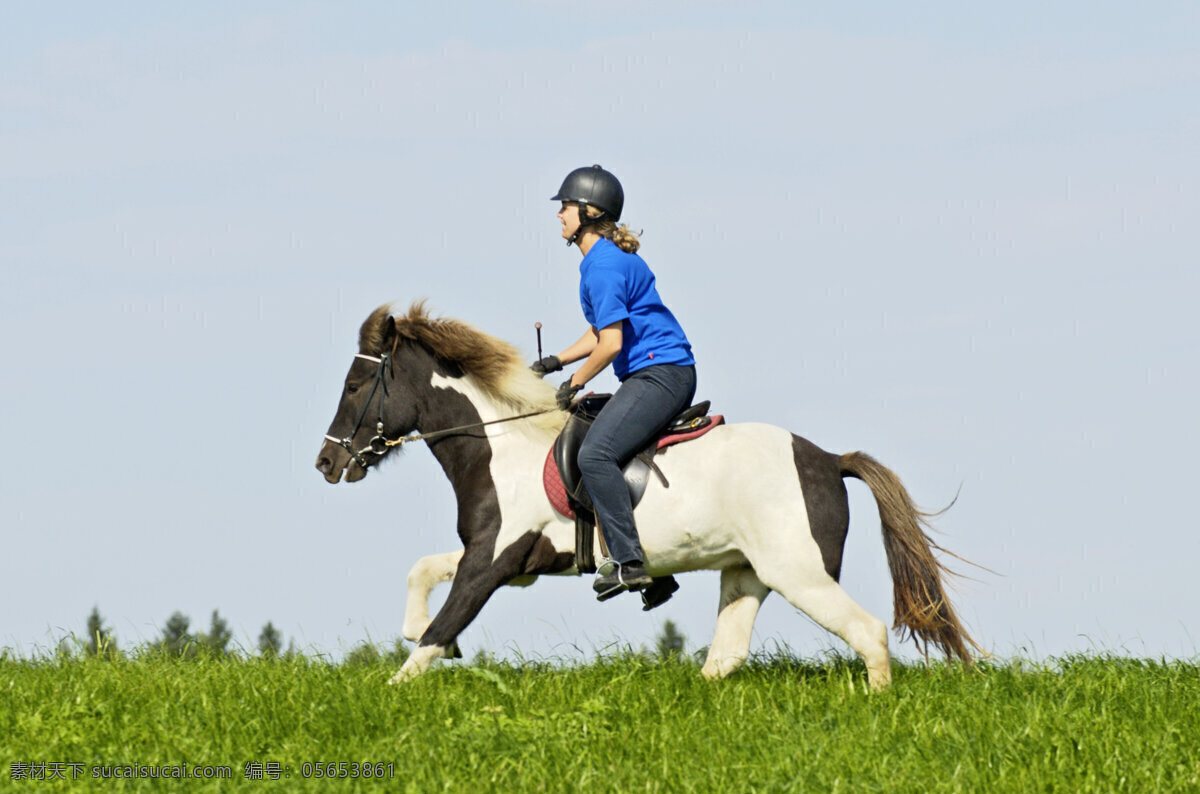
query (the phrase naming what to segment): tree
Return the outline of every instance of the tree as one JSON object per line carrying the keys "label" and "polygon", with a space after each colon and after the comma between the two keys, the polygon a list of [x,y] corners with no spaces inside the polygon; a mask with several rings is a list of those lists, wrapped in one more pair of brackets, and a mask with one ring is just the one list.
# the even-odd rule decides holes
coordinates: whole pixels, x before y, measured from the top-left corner
{"label": "tree", "polygon": [[283,640],[282,634],[274,627],[272,622],[268,621],[264,626],[258,638],[258,648],[261,655],[265,658],[277,658],[282,650]]}
{"label": "tree", "polygon": [[379,663],[381,655],[376,645],[368,641],[364,641],[350,651],[343,660],[343,664],[347,666],[373,666]]}
{"label": "tree", "polygon": [[98,610],[98,606],[94,606],[87,619],[87,638],[84,648],[86,656],[103,656],[108,659],[118,655],[117,645],[110,628],[103,625],[103,619]]}
{"label": "tree", "polygon": [[210,653],[217,656],[223,656],[227,654],[227,647],[232,638],[232,632],[224,619],[220,617],[218,610],[214,609],[211,616],[209,632],[201,634],[198,638],[199,643]]}
{"label": "tree", "polygon": [[401,665],[408,659],[409,652],[402,639],[396,639],[391,650],[381,654],[378,646],[368,640],[361,643],[349,652],[342,663],[351,666],[371,666],[383,663],[393,667]]}
{"label": "tree", "polygon": [[176,610],[169,618],[163,630],[159,646],[170,655],[174,657],[192,657],[195,652],[195,639],[188,631],[190,620],[187,616]]}
{"label": "tree", "polygon": [[684,651],[685,643],[685,636],[678,631],[676,624],[670,620],[666,620],[663,625],[662,630],[656,637],[657,658],[664,660],[681,657]]}

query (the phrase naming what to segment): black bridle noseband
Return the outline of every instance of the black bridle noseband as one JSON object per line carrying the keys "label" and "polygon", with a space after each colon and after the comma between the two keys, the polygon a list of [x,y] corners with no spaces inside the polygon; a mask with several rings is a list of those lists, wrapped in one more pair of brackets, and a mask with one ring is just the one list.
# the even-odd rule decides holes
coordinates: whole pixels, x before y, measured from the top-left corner
{"label": "black bridle noseband", "polygon": [[[387,439],[384,435],[384,408],[388,390],[387,382],[393,375],[392,358],[386,352],[377,357],[359,353],[355,358],[371,361],[378,365],[370,391],[364,403],[353,428],[348,436],[340,439],[326,433],[325,439],[343,447],[364,470],[368,467],[368,461],[363,457],[363,453],[370,453],[381,459],[391,447],[400,446],[407,442],[424,440],[429,441],[446,436],[462,434],[466,431],[482,428],[490,425],[528,418],[548,413],[554,409],[547,409],[484,422],[479,422],[427,433],[401,436],[395,439]],[[362,449],[354,451],[352,440],[361,428],[371,402],[382,385],[382,391],[379,402],[379,414],[375,434]]]}
{"label": "black bridle noseband", "polygon": [[[340,439],[327,434],[324,438],[343,447],[362,468],[366,469],[368,464],[362,453],[369,452],[379,457],[383,456],[391,445],[384,436],[384,406],[388,391],[387,381],[392,377],[392,364],[390,356],[385,353],[378,357],[361,354],[356,354],[355,358],[371,361],[378,365],[370,391],[359,413],[356,423],[348,436]],[[367,446],[357,451],[353,449],[352,440],[357,434],[361,427],[372,400],[382,385],[382,392],[379,403],[379,414],[375,436],[370,439]]]}

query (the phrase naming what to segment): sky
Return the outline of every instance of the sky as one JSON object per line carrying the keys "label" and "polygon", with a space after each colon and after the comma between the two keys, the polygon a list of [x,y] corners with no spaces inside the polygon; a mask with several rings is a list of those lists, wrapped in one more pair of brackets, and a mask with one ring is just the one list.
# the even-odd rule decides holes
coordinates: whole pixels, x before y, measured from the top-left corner
{"label": "sky", "polygon": [[[400,633],[407,571],[419,557],[457,547],[451,488],[427,450],[414,447],[358,484],[329,486],[313,467],[363,320],[378,304],[426,298],[435,314],[463,319],[537,357],[533,324],[541,321],[546,352],[564,349],[585,327],[577,301],[578,251],[564,247],[550,197],[571,168],[601,162],[624,182],[626,221],[644,232],[642,253],[695,348],[701,398],[730,420],[776,423],[835,453],[863,449],[897,471],[922,507],[954,506],[937,521],[937,542],[988,570],[964,567],[953,598],[974,637],[997,657],[1045,658],[1081,652],[1196,659],[1200,525],[1194,505],[1200,391],[1197,254],[1200,243],[1200,11],[1187,2],[1013,3],[980,9],[953,3],[613,2],[597,7],[529,0],[507,3],[3,3],[0,55],[0,411],[9,463],[0,482],[0,648],[33,655],[83,631],[96,606],[124,648],[153,640],[177,609],[202,630],[216,608],[248,650],[268,620],[300,649],[336,658],[365,639],[388,643]],[[646,614],[632,596],[596,604],[587,578],[544,577],[530,588],[500,590],[459,640],[466,654],[574,661],[616,647],[650,646],[666,620],[675,621],[692,650],[708,645],[716,620],[718,573],[696,572],[668,605]],[[890,623],[891,591],[873,498],[861,483],[849,482],[851,519],[841,583],[868,610]],[[849,649],[774,595],[757,621],[753,650],[817,656]]]}

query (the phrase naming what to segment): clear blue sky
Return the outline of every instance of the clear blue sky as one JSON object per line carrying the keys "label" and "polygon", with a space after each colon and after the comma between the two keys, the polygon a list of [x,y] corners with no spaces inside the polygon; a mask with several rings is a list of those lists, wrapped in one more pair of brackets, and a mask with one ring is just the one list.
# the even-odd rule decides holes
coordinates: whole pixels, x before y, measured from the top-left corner
{"label": "clear blue sky", "polygon": [[[436,312],[465,319],[534,353],[534,320],[553,350],[574,339],[584,324],[576,301],[577,252],[563,248],[549,197],[570,168],[600,161],[625,182],[628,221],[645,231],[643,252],[696,347],[701,393],[731,419],[778,423],[832,451],[866,450],[897,470],[924,507],[960,500],[940,522],[945,546],[994,570],[960,585],[957,603],[978,638],[997,654],[1042,656],[1093,650],[1193,658],[1197,654],[1200,532],[1194,504],[1199,393],[1196,253],[1200,248],[1200,11],[1185,2],[1017,4],[968,12],[955,4],[656,3],[615,2],[587,17],[576,3],[510,3],[5,4],[0,41],[0,408],[9,463],[0,484],[0,648],[50,648],[98,605],[124,646],[154,638],[175,609],[202,627],[216,607],[248,648],[268,619],[303,648],[336,655],[363,639],[398,635],[407,569],[421,555],[454,548],[452,494],[428,452],[418,448],[356,486],[329,487],[312,467],[363,317],[380,302],[427,297]],[[616,642],[646,645],[669,617],[696,647],[708,644],[716,611],[717,574],[693,573],[671,605],[645,616],[633,598],[596,605],[586,579],[544,579],[531,589],[501,591],[461,640],[465,651],[574,656]],[[890,620],[890,587],[871,496],[855,483],[843,584],[866,608]],[[763,607],[754,647],[783,643],[806,655],[841,646],[775,596]]]}

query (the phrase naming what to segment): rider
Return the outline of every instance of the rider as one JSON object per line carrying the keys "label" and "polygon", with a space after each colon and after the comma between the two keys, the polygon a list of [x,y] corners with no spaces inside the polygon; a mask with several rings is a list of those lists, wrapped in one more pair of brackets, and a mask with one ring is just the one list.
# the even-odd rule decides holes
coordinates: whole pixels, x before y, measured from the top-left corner
{"label": "rider", "polygon": [[696,386],[695,363],[688,338],[657,292],[654,275],[638,253],[640,238],[625,225],[617,226],[624,203],[623,189],[615,176],[598,165],[570,171],[552,200],[562,202],[557,216],[568,245],[576,244],[584,257],[580,266],[580,302],[589,327],[576,342],[558,354],[545,357],[532,366],[542,376],[586,357],[584,364],[557,390],[558,405],[566,410],[577,392],[611,363],[621,385],[596,418],[583,443],[577,461],[615,566],[597,576],[593,586],[601,602],[627,590],[640,591],[651,584],[634,520],[632,504],[622,473],[622,466],[649,443],[675,415],[690,405]]}

